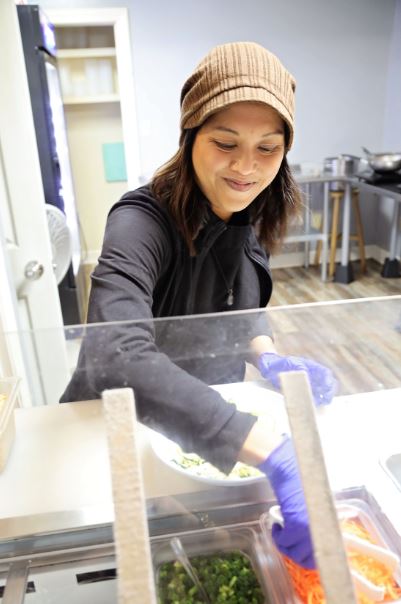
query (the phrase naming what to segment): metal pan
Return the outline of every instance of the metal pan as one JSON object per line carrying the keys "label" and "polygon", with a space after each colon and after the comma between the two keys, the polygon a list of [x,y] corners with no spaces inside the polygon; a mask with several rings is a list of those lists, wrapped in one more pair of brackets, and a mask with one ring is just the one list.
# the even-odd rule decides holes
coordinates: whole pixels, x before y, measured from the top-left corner
{"label": "metal pan", "polygon": [[401,152],[396,152],[373,153],[369,152],[366,148],[362,148],[366,155],[370,167],[375,171],[379,173],[384,173],[398,171],[401,167]]}

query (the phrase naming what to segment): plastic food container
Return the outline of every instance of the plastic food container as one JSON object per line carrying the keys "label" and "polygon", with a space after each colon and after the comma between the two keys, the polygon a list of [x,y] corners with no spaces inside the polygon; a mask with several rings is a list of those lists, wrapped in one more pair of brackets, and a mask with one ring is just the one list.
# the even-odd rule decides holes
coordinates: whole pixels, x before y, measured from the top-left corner
{"label": "plastic food container", "polygon": [[152,538],[152,555],[157,592],[158,592],[160,567],[167,562],[171,562],[176,559],[170,545],[170,540],[175,536],[179,537],[189,558],[199,556],[217,555],[232,552],[239,552],[249,559],[264,595],[264,604],[274,604],[278,603],[295,604],[295,601],[284,566],[271,541],[264,536],[262,544],[260,526],[257,522],[246,525],[227,526],[219,528],[207,529],[171,534],[167,536]]}
{"label": "plastic food container", "polygon": [[[374,509],[365,501],[357,499],[346,499],[341,501],[337,501],[336,505],[338,516],[343,532],[351,532],[347,526],[347,522],[354,522],[364,530],[369,536],[373,543],[394,553],[401,557],[401,545],[400,540],[392,526],[383,514],[380,509]],[[260,520],[263,537],[266,541],[271,543],[270,529],[272,522],[269,512],[262,515]],[[398,587],[401,587],[401,571],[400,564],[392,574],[394,580]],[[401,604],[401,597],[397,598],[392,598],[386,595],[384,601],[387,603]],[[287,580],[293,590],[291,578],[286,568],[284,568],[284,575],[287,575]],[[356,567],[351,562],[349,567],[355,569],[367,578],[366,574]],[[303,602],[295,594],[296,602]],[[352,549],[349,553],[349,560],[351,559]]]}
{"label": "plastic food container", "polygon": [[3,470],[7,462],[15,436],[15,425],[14,410],[16,405],[18,388],[19,386],[19,378],[4,378],[0,380],[0,472]]}
{"label": "plastic food container", "polygon": [[[401,543],[399,538],[393,533],[392,528],[388,521],[384,523],[385,517],[370,507],[366,502],[355,499],[350,499],[343,503],[338,503],[337,508],[340,521],[349,518],[353,520],[357,520],[369,535],[374,543],[393,552],[401,557]],[[401,568],[399,564],[392,576],[398,587],[401,587]],[[401,597],[394,599],[385,598],[385,602],[391,602],[401,604]]]}

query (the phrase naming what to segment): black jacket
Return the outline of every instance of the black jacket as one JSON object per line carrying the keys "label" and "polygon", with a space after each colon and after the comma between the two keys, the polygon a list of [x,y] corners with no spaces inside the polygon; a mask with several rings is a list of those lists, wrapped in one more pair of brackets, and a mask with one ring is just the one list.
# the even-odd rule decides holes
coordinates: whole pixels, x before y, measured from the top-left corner
{"label": "black jacket", "polygon": [[[253,309],[266,306],[271,295],[272,283],[266,255],[258,243],[252,226],[248,224],[246,211],[235,214],[233,220],[226,224],[212,213],[195,241],[197,254],[191,258],[185,243],[167,211],[153,196],[147,186],[126,194],[109,212],[101,256],[93,274],[88,316],[88,323],[107,323],[107,325],[88,326],[82,345],[77,368],[60,402],[99,398],[103,389],[129,386],[134,389],[137,411],[140,420],[179,442],[188,451],[195,451],[227,472],[235,462],[242,444],[255,420],[251,415],[238,412],[215,391],[206,385],[242,380],[251,337],[270,332],[263,313],[252,313],[203,316],[204,313],[219,313],[223,311]],[[233,288],[234,304],[227,307],[227,290]],[[177,319],[158,321],[159,317],[182,317]],[[189,321],[185,315],[199,315]],[[110,323],[130,320],[129,324]]]}

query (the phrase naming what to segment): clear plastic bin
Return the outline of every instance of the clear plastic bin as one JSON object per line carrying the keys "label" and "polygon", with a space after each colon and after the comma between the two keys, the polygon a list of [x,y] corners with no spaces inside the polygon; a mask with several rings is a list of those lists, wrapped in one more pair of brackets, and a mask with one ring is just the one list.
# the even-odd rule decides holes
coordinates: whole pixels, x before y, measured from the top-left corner
{"label": "clear plastic bin", "polygon": [[[15,423],[14,410],[16,405],[18,388],[19,386],[19,378],[2,378],[0,381],[0,473],[6,465],[15,437]],[[3,399],[3,394],[7,398]]]}
{"label": "clear plastic bin", "polygon": [[[351,499],[345,502],[336,505],[340,521],[349,518],[357,520],[368,533],[374,543],[391,551],[400,556],[401,543],[395,537],[386,527],[379,515],[374,509],[370,508],[366,502],[355,499]],[[395,581],[401,588],[401,569],[399,565],[393,576]],[[385,601],[401,604],[401,598]]]}
{"label": "clear plastic bin", "polygon": [[[399,556],[401,555],[401,542],[392,526],[380,509],[376,509],[363,500],[351,498],[336,502],[336,507],[340,524],[349,520],[356,521],[369,535],[375,544],[387,549]],[[263,537],[266,542],[271,544],[271,531],[272,519],[268,512],[261,516],[260,520]],[[401,569],[399,565],[393,576],[395,581],[401,588]],[[284,564],[283,573],[291,587],[290,590],[293,591],[292,582]],[[401,604],[401,598],[395,599],[384,598],[386,603]],[[300,601],[295,594],[295,600],[298,604]]]}
{"label": "clear plastic bin", "polygon": [[162,564],[176,560],[169,541],[175,536],[179,537],[189,558],[197,556],[217,555],[232,552],[240,552],[249,559],[261,587],[265,598],[265,604],[295,604],[296,600],[293,595],[285,569],[271,541],[265,537],[262,544],[260,527],[257,522],[252,525],[239,525],[177,533],[152,539],[152,556],[157,589],[159,582],[159,571]]}

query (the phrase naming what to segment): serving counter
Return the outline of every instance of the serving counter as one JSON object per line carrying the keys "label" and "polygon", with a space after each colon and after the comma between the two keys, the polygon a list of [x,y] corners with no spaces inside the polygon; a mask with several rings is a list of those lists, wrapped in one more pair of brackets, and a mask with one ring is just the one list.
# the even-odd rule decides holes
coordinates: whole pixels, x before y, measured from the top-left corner
{"label": "serving counter", "polygon": [[[64,530],[74,525],[78,513],[90,524],[111,522],[113,517],[110,472],[106,434],[101,401],[87,401],[60,405],[16,410],[16,439],[6,467],[0,477],[0,538],[15,538],[34,532],[29,526],[37,527],[39,521],[44,529]],[[385,459],[400,449],[401,404],[401,388],[383,391],[336,397],[331,405],[317,411],[318,423],[325,454],[329,477],[334,491],[364,485],[383,507],[401,536],[401,492],[389,477],[383,466]],[[140,443],[145,492],[148,499],[180,495],[220,488],[193,478],[174,471],[156,455],[151,446],[151,430],[140,423]],[[257,397],[269,397],[269,390],[260,382],[229,384],[230,397],[235,388],[241,401],[251,395],[254,401]],[[273,497],[267,482],[259,487],[266,499]],[[229,497],[233,489],[228,486],[223,492]],[[249,490],[255,489],[255,485],[246,485]]]}
{"label": "serving counter", "polygon": [[[0,536],[1,571],[7,568],[5,560],[14,558],[19,554],[43,556],[43,543],[53,552],[59,549],[82,549],[87,552],[83,562],[76,553],[69,561],[69,574],[96,573],[115,567],[112,530],[113,508],[106,434],[101,401],[90,401],[64,405],[16,410],[17,438],[6,468],[0,478]],[[401,422],[401,389],[337,397],[329,407],[320,410],[317,415],[331,485],[338,498],[364,499],[369,501],[376,514],[383,514],[395,531],[401,553],[401,491],[385,471],[384,462],[393,453],[399,451],[399,426]],[[221,525],[241,526],[255,522],[275,501],[266,480],[239,488],[214,487],[173,471],[156,456],[151,446],[151,430],[140,425],[140,446],[151,536],[179,534],[184,530]],[[250,382],[236,385],[239,400],[260,389],[259,396],[270,396],[264,384]],[[99,545],[103,541],[99,559],[88,558],[88,551]],[[33,569],[31,573],[39,594],[41,583],[48,581],[42,572],[38,580]],[[65,572],[59,576],[59,589],[66,590]],[[58,561],[47,553],[47,563]],[[32,595],[26,597],[26,602],[36,602]],[[82,591],[77,593],[78,601],[83,602]],[[106,592],[109,599],[112,586],[108,585]],[[230,384],[230,396],[234,388]],[[31,541],[35,534],[35,546]]]}
{"label": "serving counter", "polygon": [[[363,502],[383,529],[387,543],[395,553],[401,554],[401,485],[387,463],[388,459],[401,452],[400,430],[401,420],[401,295],[388,298],[271,308],[267,310],[170,320],[169,329],[161,330],[164,320],[155,320],[157,333],[169,336],[170,358],[174,362],[202,359],[202,370],[210,362],[215,370],[219,357],[229,363],[230,359],[249,358],[249,351],[240,328],[266,320],[275,337],[276,346],[282,354],[297,354],[314,358],[332,369],[338,381],[338,392],[331,405],[316,408],[316,418],[331,489],[337,501]],[[113,534],[114,512],[105,419],[101,400],[92,400],[59,405],[49,401],[45,405],[15,409],[16,433],[9,457],[0,477],[0,601],[5,586],[25,586],[19,598],[3,602],[83,604],[93,600],[101,604],[116,602],[116,567]],[[154,446],[154,431],[139,423],[139,445],[152,556],[157,567],[172,535],[181,535],[188,544],[207,542],[209,533],[213,543],[220,543],[221,536],[206,532],[217,529],[231,533],[229,527],[249,529],[258,541],[264,538],[261,521],[276,500],[266,478],[234,486],[217,485],[212,476],[207,481],[175,467]],[[289,430],[283,397],[248,367],[245,381],[211,386],[242,411],[266,413],[282,432]],[[101,330],[104,343],[116,342],[115,335],[123,334],[126,343],[130,333],[137,334],[138,322],[105,326],[83,326],[75,332],[80,343],[91,338],[91,332]],[[266,575],[284,576],[272,543],[264,540],[260,564],[270,564]],[[286,596],[269,595],[271,602],[299,603],[283,578],[283,590],[290,590]],[[90,370],[103,375],[102,355],[97,347]],[[213,317],[212,332],[207,327]],[[71,343],[71,330],[65,341]]]}

